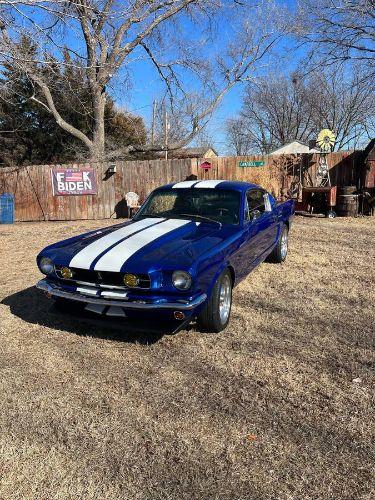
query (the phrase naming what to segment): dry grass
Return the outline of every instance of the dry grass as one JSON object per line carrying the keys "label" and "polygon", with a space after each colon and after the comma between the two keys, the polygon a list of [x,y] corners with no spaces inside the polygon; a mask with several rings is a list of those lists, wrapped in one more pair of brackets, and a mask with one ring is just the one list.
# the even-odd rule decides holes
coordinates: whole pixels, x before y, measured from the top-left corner
{"label": "dry grass", "polygon": [[39,275],[34,263],[36,252],[47,244],[104,222],[35,223],[0,226],[0,395],[0,499],[13,499],[367,499],[374,498],[372,479],[374,453],[373,384],[374,287],[375,275],[374,256],[375,219],[339,219],[335,220],[296,218],[288,261],[282,266],[264,264],[235,290],[232,320],[228,329],[219,335],[200,334],[192,329],[174,336],[164,336],[146,344],[147,336],[112,330],[57,316],[49,312],[50,303],[33,286]]}

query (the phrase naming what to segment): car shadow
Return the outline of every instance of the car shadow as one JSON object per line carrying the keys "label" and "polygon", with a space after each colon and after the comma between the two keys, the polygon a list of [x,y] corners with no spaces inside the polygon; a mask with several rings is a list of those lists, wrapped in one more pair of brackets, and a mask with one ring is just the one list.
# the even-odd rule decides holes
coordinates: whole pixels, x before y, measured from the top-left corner
{"label": "car shadow", "polygon": [[157,324],[143,321],[118,319],[98,316],[94,313],[85,312],[79,307],[68,312],[59,309],[53,300],[47,298],[44,293],[34,287],[29,287],[4,298],[0,303],[9,307],[12,314],[31,324],[36,324],[82,336],[87,336],[96,338],[148,345],[156,343],[165,335],[172,335],[184,328],[189,330],[189,325],[172,322],[161,322]]}

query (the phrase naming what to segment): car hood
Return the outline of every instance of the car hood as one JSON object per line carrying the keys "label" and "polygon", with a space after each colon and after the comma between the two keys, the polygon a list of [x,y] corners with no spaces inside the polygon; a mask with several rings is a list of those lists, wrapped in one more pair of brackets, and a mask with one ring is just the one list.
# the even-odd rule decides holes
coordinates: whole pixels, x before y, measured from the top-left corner
{"label": "car hood", "polygon": [[184,219],[168,219],[146,218],[138,221],[132,221],[107,228],[95,231],[54,244],[42,251],[39,257],[44,256],[50,256],[56,265],[64,265],[75,268],[114,272],[149,272],[153,270],[163,269],[190,268],[198,257],[223,241],[229,231],[215,224]]}

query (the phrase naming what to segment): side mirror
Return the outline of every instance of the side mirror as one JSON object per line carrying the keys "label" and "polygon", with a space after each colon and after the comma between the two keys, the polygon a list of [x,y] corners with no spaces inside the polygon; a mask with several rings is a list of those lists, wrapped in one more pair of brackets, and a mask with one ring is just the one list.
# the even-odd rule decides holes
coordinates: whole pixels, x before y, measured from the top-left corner
{"label": "side mirror", "polygon": [[257,220],[261,216],[261,212],[260,211],[255,209],[256,210],[254,210],[250,213],[250,217],[251,221]]}

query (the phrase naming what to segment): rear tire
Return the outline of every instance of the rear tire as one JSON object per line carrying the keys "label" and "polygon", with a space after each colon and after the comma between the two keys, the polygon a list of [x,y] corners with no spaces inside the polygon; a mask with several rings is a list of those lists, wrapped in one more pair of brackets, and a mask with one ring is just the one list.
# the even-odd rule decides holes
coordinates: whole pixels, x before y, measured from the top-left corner
{"label": "rear tire", "polygon": [[212,294],[203,310],[198,317],[198,324],[204,331],[217,333],[225,329],[229,323],[232,301],[232,278],[229,270],[225,269],[218,278],[213,288]]}
{"label": "rear tire", "polygon": [[286,225],[283,225],[279,238],[274,248],[268,258],[268,262],[280,263],[284,262],[287,256],[288,248],[288,229]]}

